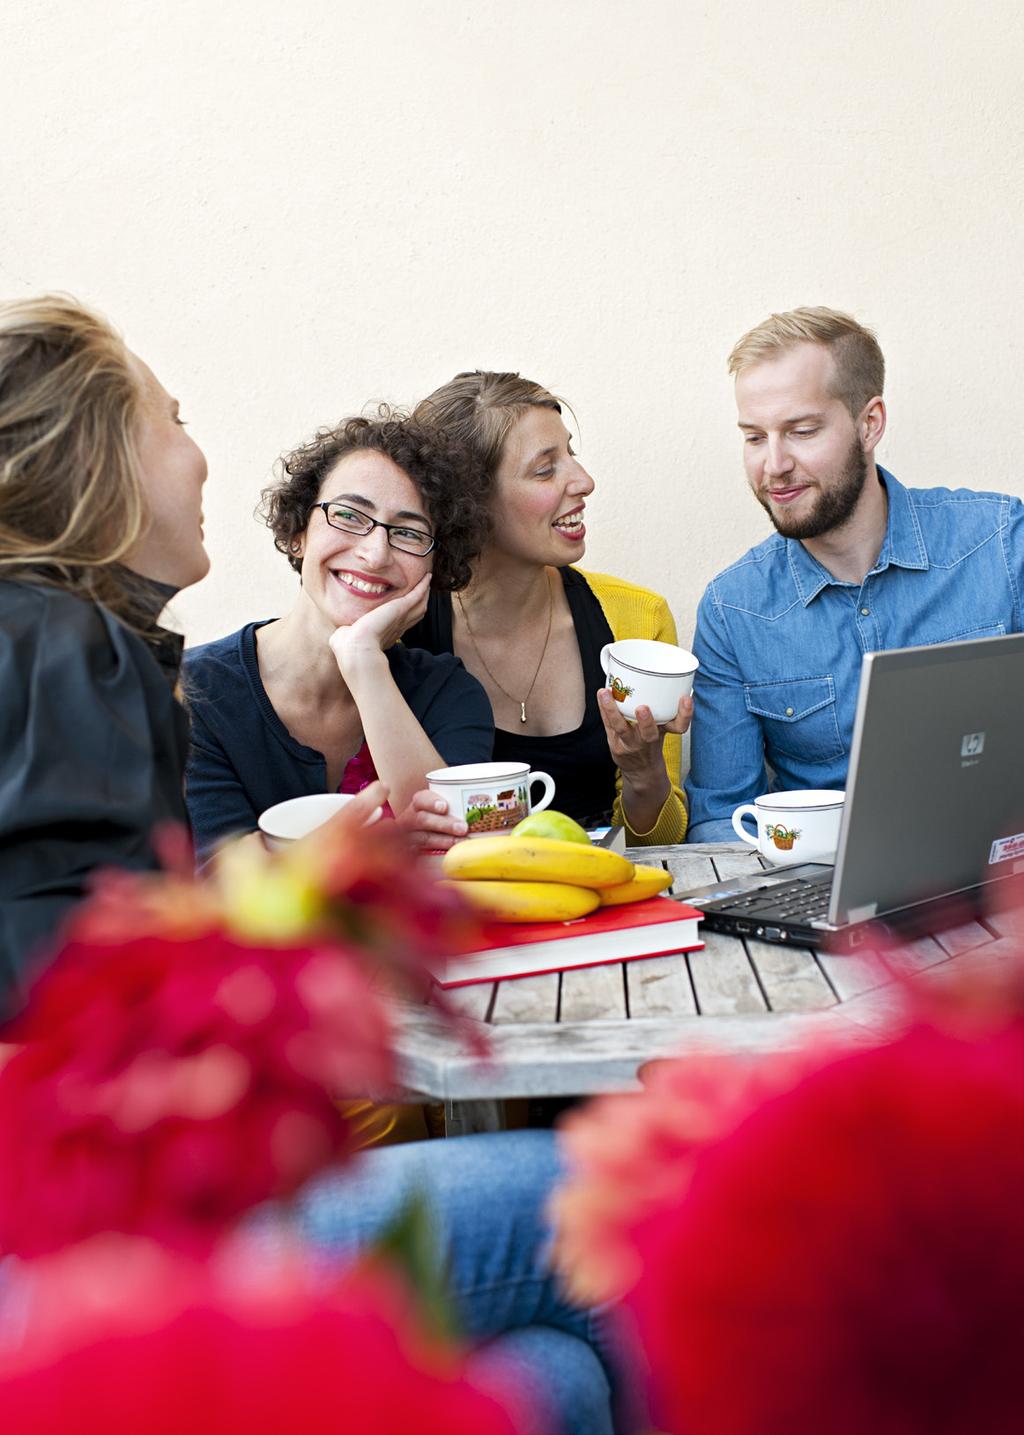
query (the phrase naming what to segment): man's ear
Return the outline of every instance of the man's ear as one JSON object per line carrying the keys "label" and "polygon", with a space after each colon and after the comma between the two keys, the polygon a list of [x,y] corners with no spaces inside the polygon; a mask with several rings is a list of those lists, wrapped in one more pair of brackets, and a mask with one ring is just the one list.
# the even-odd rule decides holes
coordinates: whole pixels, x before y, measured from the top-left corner
{"label": "man's ear", "polygon": [[887,412],[884,400],[881,396],[874,396],[864,407],[858,420],[858,429],[861,440],[866,452],[872,453],[885,433],[887,418]]}

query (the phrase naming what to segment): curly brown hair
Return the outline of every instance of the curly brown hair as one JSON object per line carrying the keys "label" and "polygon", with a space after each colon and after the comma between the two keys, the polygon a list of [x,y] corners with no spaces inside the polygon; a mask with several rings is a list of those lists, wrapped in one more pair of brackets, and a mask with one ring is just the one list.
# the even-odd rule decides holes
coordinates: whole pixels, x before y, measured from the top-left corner
{"label": "curly brown hair", "polygon": [[310,441],[282,456],[277,465],[278,480],[263,491],[259,513],[273,533],[276,549],[285,554],[295,571],[302,571],[297,542],[307,528],[312,509],[331,470],[344,456],[361,451],[379,452],[392,460],[416,486],[434,528],[435,543],[431,586],[440,591],[455,591],[469,584],[472,560],[479,554],[487,529],[487,507],[476,463],[470,450],[456,437],[410,418],[404,411],[381,404],[373,418],[354,417],[318,431]]}

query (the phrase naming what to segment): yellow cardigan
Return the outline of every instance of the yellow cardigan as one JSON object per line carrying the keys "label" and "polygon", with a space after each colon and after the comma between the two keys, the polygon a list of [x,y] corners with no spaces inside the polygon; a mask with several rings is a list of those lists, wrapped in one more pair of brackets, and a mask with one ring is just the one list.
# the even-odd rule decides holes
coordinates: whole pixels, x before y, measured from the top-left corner
{"label": "yellow cardigan", "polygon": [[[675,622],[666,600],[656,593],[613,576],[579,569],[580,573],[596,596],[615,639],[636,638],[653,639],[675,644],[677,639]],[[638,845],[661,845],[682,842],[686,833],[687,815],[683,793],[680,786],[681,740],[677,734],[666,734],[663,745],[664,760],[671,788],[655,824],[647,833],[635,832],[624,817],[621,798],[622,776],[617,772],[613,821],[625,825],[628,843]]]}

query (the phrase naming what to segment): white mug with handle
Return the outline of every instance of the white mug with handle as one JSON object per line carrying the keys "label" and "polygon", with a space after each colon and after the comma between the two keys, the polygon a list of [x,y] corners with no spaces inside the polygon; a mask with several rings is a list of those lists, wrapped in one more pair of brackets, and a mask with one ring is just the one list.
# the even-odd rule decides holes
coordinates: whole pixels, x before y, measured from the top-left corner
{"label": "white mug with handle", "polygon": [[[762,795],[736,808],[732,815],[732,826],[741,840],[756,848],[769,863],[776,865],[806,862],[833,862],[836,856],[845,792],[840,790],[794,790]],[[745,817],[753,818],[758,828],[755,836],[742,825]]]}
{"label": "white mug with handle", "polygon": [[623,639],[604,646],[599,658],[607,686],[624,717],[635,722],[637,706],[648,706],[656,723],[670,723],[676,716],[680,699],[692,691],[694,673],[699,665],[693,654],[672,644],[650,639]]}
{"label": "white mug with handle", "polygon": [[[466,820],[469,837],[509,831],[528,815],[548,807],[554,797],[555,783],[548,773],[530,769],[529,764],[513,762],[489,762],[459,765],[427,772],[428,787],[446,800],[450,815]],[[539,781],[544,791],[538,801],[532,801],[532,786]]]}

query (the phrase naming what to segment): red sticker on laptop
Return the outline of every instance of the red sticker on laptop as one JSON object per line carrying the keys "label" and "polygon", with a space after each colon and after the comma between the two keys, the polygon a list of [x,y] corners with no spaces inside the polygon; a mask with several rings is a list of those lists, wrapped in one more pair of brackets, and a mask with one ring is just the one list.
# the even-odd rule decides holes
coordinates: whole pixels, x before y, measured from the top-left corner
{"label": "red sticker on laptop", "polygon": [[989,865],[1017,858],[1024,857],[1024,833],[1016,835],[997,840],[993,842],[990,850]]}

